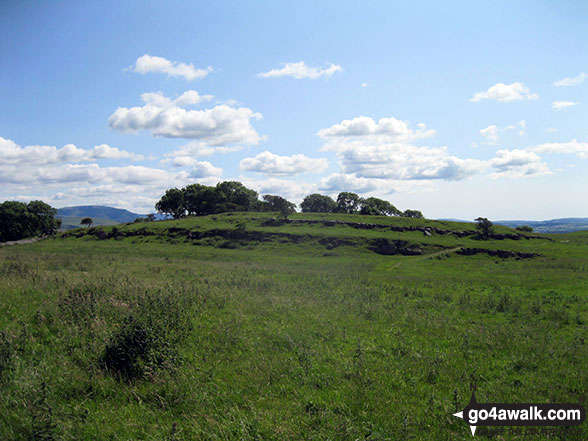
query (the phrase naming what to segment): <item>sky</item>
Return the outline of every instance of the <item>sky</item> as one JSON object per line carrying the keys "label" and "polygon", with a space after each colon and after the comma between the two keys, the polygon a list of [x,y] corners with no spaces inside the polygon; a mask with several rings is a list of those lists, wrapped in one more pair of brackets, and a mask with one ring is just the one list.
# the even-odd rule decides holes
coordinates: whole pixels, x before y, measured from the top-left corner
{"label": "sky", "polygon": [[0,13],[0,200],[42,200],[53,206],[108,205],[148,214],[166,189],[196,183],[208,185],[235,179],[263,194],[278,194],[298,204],[307,194],[318,193],[334,196],[345,190],[388,200],[401,210],[418,209],[428,218],[545,219],[588,216],[588,1],[530,1],[311,1],[281,2],[241,1],[55,1],[1,0]]}

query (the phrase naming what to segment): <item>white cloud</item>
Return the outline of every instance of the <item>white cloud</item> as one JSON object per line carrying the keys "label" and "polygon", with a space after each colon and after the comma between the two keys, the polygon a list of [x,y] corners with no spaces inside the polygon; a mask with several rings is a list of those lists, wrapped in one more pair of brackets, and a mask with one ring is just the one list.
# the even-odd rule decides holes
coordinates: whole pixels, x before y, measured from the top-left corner
{"label": "white cloud", "polygon": [[145,54],[137,59],[135,64],[126,69],[140,74],[155,73],[163,73],[173,77],[182,77],[188,81],[197,79],[201,79],[207,76],[214,69],[210,66],[204,69],[200,68],[195,68],[192,63],[188,64],[168,60],[162,57]]}
{"label": "white cloud", "polygon": [[558,131],[558,129],[557,128],[549,127],[544,130],[544,133],[554,133]]}
{"label": "white cloud", "polygon": [[496,157],[487,162],[496,171],[489,176],[493,178],[505,177],[518,178],[546,175],[551,173],[546,163],[542,162],[540,157],[536,154],[522,149],[516,149],[512,150],[498,150]]}
{"label": "white cloud", "polygon": [[238,179],[247,187],[256,190],[260,195],[267,194],[279,195],[289,200],[297,203],[302,200],[303,197],[316,191],[316,185],[290,180],[274,178],[267,178],[260,180],[242,176]]}
{"label": "white cloud", "polygon": [[509,102],[518,101],[526,99],[530,100],[537,99],[538,95],[530,92],[530,89],[522,83],[518,82],[514,82],[514,83],[507,85],[503,83],[498,83],[490,87],[486,92],[478,92],[469,100],[473,102],[478,102],[485,99],[498,101],[501,102]]}
{"label": "white cloud", "polygon": [[572,107],[577,105],[580,103],[568,101],[554,101],[552,104],[552,109],[555,110],[561,110],[565,108]]}
{"label": "white cloud", "polygon": [[557,153],[576,154],[579,158],[584,159],[588,159],[588,142],[579,142],[575,139],[568,142],[556,143],[546,143],[538,145],[532,148],[533,151],[541,153],[545,152],[548,153]]}
{"label": "white cloud", "polygon": [[141,97],[144,103],[152,106],[165,108],[176,107],[183,107],[198,104],[204,101],[209,101],[214,97],[211,95],[200,95],[196,90],[188,90],[181,94],[180,96],[173,100],[164,96],[162,92],[153,92],[143,93]]}
{"label": "white cloud", "polygon": [[344,191],[349,191],[368,196],[377,196],[388,195],[399,192],[414,193],[419,193],[432,191],[434,187],[430,181],[423,180],[419,181],[406,181],[390,179],[366,178],[359,177],[355,174],[334,173],[321,179],[317,186],[317,190],[334,196],[338,193]]}
{"label": "white cloud", "polygon": [[448,154],[446,147],[433,148],[429,147],[419,147],[408,144],[396,143],[392,144],[368,145],[357,144],[348,146],[348,148],[337,153],[344,174],[353,174],[361,178],[374,178],[404,180],[459,180],[473,175],[481,169],[481,161],[470,159],[462,159]]}
{"label": "white cloud", "polygon": [[513,124],[500,128],[495,125],[492,125],[484,129],[482,129],[478,132],[487,140],[487,144],[494,145],[498,143],[501,134],[508,131],[518,129],[518,134],[521,136],[526,133],[526,121],[521,119],[517,124]]}
{"label": "white cloud", "polygon": [[91,149],[81,149],[72,144],[68,144],[59,149],[54,146],[48,146],[38,145],[22,147],[16,144],[14,141],[0,137],[0,164],[24,164],[35,165],[52,164],[69,162],[73,163],[90,162],[100,159],[122,159],[141,160],[145,158],[141,155],[123,150],[104,144],[98,145]]}
{"label": "white cloud", "polygon": [[588,76],[586,73],[582,72],[578,76],[574,77],[567,77],[563,79],[554,82],[553,85],[557,87],[572,86],[578,85],[584,82]]}
{"label": "white cloud", "polygon": [[199,141],[192,141],[171,152],[165,153],[163,163],[171,162],[175,166],[183,166],[196,164],[197,160],[196,158],[210,156],[219,153],[224,154],[241,150],[243,147],[238,145],[228,146],[211,146]]}
{"label": "white cloud", "polygon": [[482,129],[478,132],[485,138],[486,138],[489,143],[495,144],[497,143],[499,138],[498,132],[498,128],[496,125],[492,125],[484,129]]}
{"label": "white cloud", "polygon": [[286,63],[280,68],[271,70],[267,72],[258,74],[258,77],[265,78],[270,78],[290,76],[296,79],[316,79],[322,77],[328,78],[336,72],[342,71],[342,67],[337,65],[331,64],[325,68],[311,67],[306,65],[304,61],[299,62]]}
{"label": "white cloud", "polygon": [[416,131],[409,128],[408,123],[397,119],[393,117],[382,118],[377,122],[369,117],[361,116],[349,120],[345,120],[326,129],[319,130],[317,134],[321,138],[338,143],[340,139],[353,139],[368,138],[372,141],[382,141],[386,142],[403,141],[410,141],[434,136],[436,130],[427,130],[425,124],[418,124]]}
{"label": "white cloud", "polygon": [[159,93],[143,94],[142,98],[145,104],[140,107],[127,108],[123,107],[118,108],[108,119],[111,128],[126,133],[136,132],[140,130],[150,130],[154,136],[161,136],[173,138],[189,138],[199,140],[213,146],[218,146],[237,143],[250,144],[256,144],[262,139],[251,125],[251,119],[261,119],[262,115],[244,107],[234,108],[227,105],[218,105],[212,108],[203,110],[187,110],[181,107],[188,103],[193,104],[206,97],[202,97],[194,91],[188,91],[175,100],[171,100]]}
{"label": "white cloud", "polygon": [[194,165],[194,167],[190,175],[192,177],[197,179],[201,178],[214,177],[218,178],[222,175],[223,171],[222,169],[214,166],[209,162],[207,161],[198,162],[198,160]]}
{"label": "white cloud", "polygon": [[369,87],[369,85],[367,83],[363,82],[362,84],[361,82],[361,87],[364,88]]}
{"label": "white cloud", "polygon": [[281,156],[265,151],[252,158],[244,158],[240,163],[240,169],[244,171],[251,171],[268,175],[278,175],[276,176],[293,175],[308,172],[319,172],[328,167],[328,160],[325,158],[311,158],[302,154],[298,154],[290,156]]}
{"label": "white cloud", "polygon": [[[411,146],[410,141],[433,136],[435,131],[426,129],[425,124],[417,124],[417,130],[412,130],[407,123],[392,117],[380,119],[377,123],[369,117],[362,116],[350,120],[346,120],[329,128],[321,130],[316,134],[327,141],[321,150],[335,152],[339,161],[343,176],[353,175],[356,184],[361,183],[356,179],[362,179],[425,180],[445,179],[449,180],[462,179],[475,173],[479,167],[478,161],[461,159],[448,154],[446,147],[435,148]],[[338,175],[332,179],[341,179]]]}

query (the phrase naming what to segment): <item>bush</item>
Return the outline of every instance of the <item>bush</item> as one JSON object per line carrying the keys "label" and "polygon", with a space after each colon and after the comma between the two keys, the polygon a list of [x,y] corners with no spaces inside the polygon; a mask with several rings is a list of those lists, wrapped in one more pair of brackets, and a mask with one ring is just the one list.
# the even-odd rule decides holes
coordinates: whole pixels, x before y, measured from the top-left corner
{"label": "bush", "polygon": [[132,308],[131,314],[127,316],[111,337],[100,360],[102,365],[109,371],[118,375],[126,380],[141,379],[151,375],[161,369],[172,369],[179,361],[179,346],[192,330],[192,326],[190,318],[190,306],[185,298],[176,298],[173,294],[158,292],[140,297]]}

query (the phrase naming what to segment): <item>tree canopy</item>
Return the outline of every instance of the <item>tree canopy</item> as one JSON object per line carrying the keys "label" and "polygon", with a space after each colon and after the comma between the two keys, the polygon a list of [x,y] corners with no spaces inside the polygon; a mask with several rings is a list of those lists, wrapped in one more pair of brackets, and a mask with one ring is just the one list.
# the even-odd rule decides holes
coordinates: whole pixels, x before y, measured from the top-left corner
{"label": "tree canopy", "polygon": [[368,197],[370,198],[360,200],[360,214],[365,215],[392,216],[401,216],[402,212],[389,202],[378,198],[372,197]]}
{"label": "tree canopy", "polygon": [[[189,214],[198,216],[237,211],[276,211],[286,218],[294,211],[296,205],[277,195],[264,195],[261,201],[257,192],[244,186],[240,181],[223,181],[214,186],[208,186],[200,184],[191,184],[181,189],[176,188],[168,189],[155,206],[157,212],[169,215],[177,219]],[[389,216],[397,216],[417,218],[423,218],[422,212],[415,210],[407,210],[403,212],[388,201],[374,197],[362,198],[357,194],[352,192],[340,192],[336,201],[329,196],[316,193],[305,196],[300,206],[302,212],[327,213],[338,213]]]}
{"label": "tree canopy", "polygon": [[52,234],[56,232],[61,225],[61,220],[56,218],[57,210],[42,201],[36,200],[28,203],[9,201],[0,204],[0,242],[11,241],[42,235]]}
{"label": "tree canopy", "polygon": [[305,197],[300,205],[302,212],[330,213],[334,212],[337,208],[337,204],[331,197],[315,193],[309,195]]}

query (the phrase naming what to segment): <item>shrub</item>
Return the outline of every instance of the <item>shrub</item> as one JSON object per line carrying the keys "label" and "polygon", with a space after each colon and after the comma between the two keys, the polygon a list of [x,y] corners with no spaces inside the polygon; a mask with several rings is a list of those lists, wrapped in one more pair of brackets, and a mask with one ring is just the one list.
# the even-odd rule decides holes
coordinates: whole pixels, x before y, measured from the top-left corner
{"label": "shrub", "polygon": [[131,311],[111,337],[100,360],[102,365],[109,371],[118,375],[126,380],[142,379],[160,369],[172,369],[179,360],[178,347],[192,329],[190,317],[190,306],[187,297],[176,297],[172,293],[158,292],[139,297]]}

